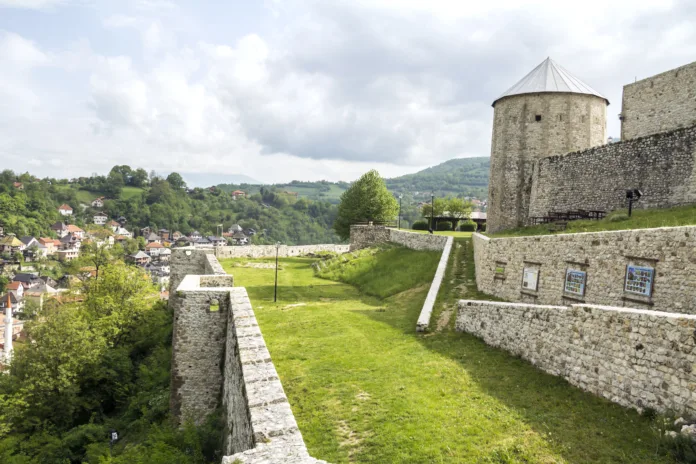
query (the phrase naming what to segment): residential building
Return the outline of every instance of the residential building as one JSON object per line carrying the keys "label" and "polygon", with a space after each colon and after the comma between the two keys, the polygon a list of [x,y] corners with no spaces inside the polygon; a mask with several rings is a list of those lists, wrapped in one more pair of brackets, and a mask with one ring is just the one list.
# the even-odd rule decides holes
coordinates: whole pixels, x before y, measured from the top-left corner
{"label": "residential building", "polygon": [[223,238],[215,236],[208,236],[207,238],[210,243],[214,246],[221,246],[226,245],[227,241]]}
{"label": "residential building", "polygon": [[79,250],[82,240],[73,233],[70,233],[64,237],[60,240],[61,242],[61,250]]}
{"label": "residential building", "polygon": [[121,224],[116,221],[112,220],[106,224],[107,228],[108,226],[115,234],[117,231],[121,226]]}
{"label": "residential building", "polygon": [[13,277],[13,282],[18,282],[22,284],[26,289],[30,289],[34,288],[39,287],[44,284],[40,278],[39,278],[38,274],[24,273],[18,273]]}
{"label": "residential building", "polygon": [[212,246],[212,244],[207,238],[203,237],[202,237],[195,240],[193,240],[193,244],[195,247],[204,246]]}
{"label": "residential building", "polygon": [[133,234],[124,228],[120,227],[115,231],[115,233],[117,236],[121,236],[129,239],[133,238]]}
{"label": "residential building", "polygon": [[129,261],[133,262],[138,265],[144,265],[150,262],[151,257],[142,251],[139,251],[136,253],[128,256],[129,260]]}
{"label": "residential building", "polygon": [[51,226],[51,230],[55,232],[58,236],[59,238],[63,238],[64,236],[68,234],[68,227],[62,222],[56,222]]}
{"label": "residential building", "polygon": [[159,256],[161,250],[164,248],[162,244],[158,242],[150,242],[152,243],[148,243],[145,247],[145,251],[150,257],[154,257]]}
{"label": "residential building", "polygon": [[65,249],[56,251],[55,255],[59,261],[67,262],[71,261],[75,259],[79,256],[79,249]]}
{"label": "residential building", "polygon": [[126,222],[127,224],[127,219],[123,216],[119,216],[117,219],[117,223],[118,222],[122,225],[120,226],[125,226]]}
{"label": "residential building", "polygon": [[140,236],[147,237],[151,232],[151,228],[148,226],[145,227],[140,229]]}
{"label": "residential building", "polygon": [[168,262],[171,256],[171,249],[168,248],[164,248],[160,250],[159,257],[159,261],[162,262]]}
{"label": "residential building", "polygon": [[236,200],[239,198],[244,198],[246,197],[246,193],[243,191],[239,190],[236,190],[231,193],[233,199]]}
{"label": "residential building", "polygon": [[107,215],[103,213],[98,213],[93,216],[93,220],[94,224],[99,225],[105,225],[108,219]]}
{"label": "residential building", "polygon": [[[181,232],[177,231],[176,231],[172,233],[171,239],[172,241],[176,241],[184,235]],[[1,235],[2,235],[1,231],[0,234]],[[1,225],[0,227],[1,229]]]}
{"label": "residential building", "polygon": [[14,188],[20,190],[24,190],[24,187],[23,183],[19,182],[14,182],[13,185]]}
{"label": "residential building", "polygon": [[66,204],[62,204],[58,209],[59,213],[64,216],[69,216],[73,214],[73,211],[72,207]]}
{"label": "residential building", "polygon": [[60,241],[53,239],[49,237],[42,237],[38,239],[39,243],[45,247],[46,256],[50,256],[54,254],[56,250],[60,247]]}
{"label": "residential building", "polygon": [[196,230],[195,230],[189,234],[189,238],[193,240],[196,240],[202,238],[202,235]]}
{"label": "residential building", "polygon": [[91,206],[94,208],[102,208],[104,205],[104,197],[100,197],[95,199],[91,202]]}
{"label": "residential building", "polygon": [[22,251],[25,247],[24,243],[22,243],[14,234],[10,234],[0,239],[0,252],[12,254],[18,252]]}
{"label": "residential building", "polygon": [[85,236],[85,231],[76,225],[70,224],[71,225],[67,225],[67,227],[68,233],[72,233],[74,235],[79,239],[83,239]]}
{"label": "residential building", "polygon": [[229,233],[233,234],[236,232],[242,232],[243,230],[243,228],[238,224],[232,224],[228,230]]}
{"label": "residential building", "polygon": [[163,241],[164,240],[169,241],[170,239],[170,231],[164,228],[163,228],[159,230],[159,235]]}
{"label": "residential building", "polygon": [[161,244],[161,239],[158,235],[153,232],[152,232],[147,235],[146,240],[149,243],[157,243]]}
{"label": "residential building", "polygon": [[232,243],[235,245],[248,245],[249,243],[249,239],[243,232],[239,231],[233,233],[232,238]]}

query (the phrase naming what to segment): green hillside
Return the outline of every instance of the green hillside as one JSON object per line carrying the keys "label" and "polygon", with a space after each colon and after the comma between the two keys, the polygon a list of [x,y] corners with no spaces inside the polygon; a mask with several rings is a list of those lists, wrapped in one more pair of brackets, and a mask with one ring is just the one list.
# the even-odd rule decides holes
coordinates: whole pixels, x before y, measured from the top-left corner
{"label": "green hillside", "polygon": [[[470,196],[482,199],[487,198],[488,180],[490,161],[488,157],[454,159],[412,174],[386,179],[387,186],[394,194],[403,194],[413,198],[422,197],[429,197],[430,192],[434,190],[437,196]],[[342,193],[351,185],[346,182],[335,182],[321,181],[313,182],[293,181],[289,183],[277,184],[265,187],[290,192],[297,193],[299,197],[338,204]],[[251,194],[259,193],[263,185],[241,184],[221,184],[216,187],[228,192],[239,189]]]}

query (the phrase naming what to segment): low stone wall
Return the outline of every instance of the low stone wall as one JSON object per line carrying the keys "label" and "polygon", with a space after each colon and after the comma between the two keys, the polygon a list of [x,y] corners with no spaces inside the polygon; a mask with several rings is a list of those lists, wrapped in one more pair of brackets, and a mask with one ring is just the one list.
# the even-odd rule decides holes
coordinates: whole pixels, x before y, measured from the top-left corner
{"label": "low stone wall", "polygon": [[423,332],[427,330],[429,326],[434,305],[436,301],[439,290],[446,271],[453,244],[453,237],[448,237],[444,248],[434,277],[427,295],[416,325],[416,332]]}
{"label": "low stone wall", "polygon": [[[475,233],[473,238],[477,285],[479,290],[506,300],[528,303],[566,305],[577,303],[587,303],[696,314],[696,226],[679,227],[505,238],[491,238]],[[635,266],[654,271],[649,293],[643,294],[626,290],[626,281],[629,268]],[[567,270],[585,276],[584,291],[580,294],[566,291]],[[536,288],[524,287],[523,281],[525,269],[538,275]]]}
{"label": "low stone wall", "polygon": [[350,235],[350,250],[353,251],[373,246],[379,243],[391,242],[396,243],[411,249],[418,250],[443,250],[447,242],[448,237],[441,235],[422,234],[390,228],[382,226],[351,226]]}
{"label": "low stone wall", "polygon": [[177,276],[176,290],[170,294],[170,304],[174,310],[174,325],[172,367],[171,408],[173,416],[180,424],[189,419],[198,424],[221,405],[224,410],[225,422],[223,463],[238,463],[255,464],[281,462],[291,464],[321,463],[309,455],[258,325],[246,289],[233,286],[233,277],[226,274],[215,257],[203,249],[175,249],[172,255],[172,274]]}
{"label": "low stone wall", "polygon": [[[243,257],[250,258],[276,257],[276,249],[275,245],[251,245],[247,246],[230,246],[214,247],[215,256],[220,259],[231,258],[239,258]],[[349,251],[349,245],[331,244],[320,244],[318,245],[307,245],[293,246],[281,245],[278,250],[278,257],[287,257],[300,256],[312,253],[327,252],[332,252],[341,254]]]}
{"label": "low stone wall", "polygon": [[548,306],[463,300],[459,304],[455,330],[472,334],[482,339],[488,344],[522,357],[546,372],[565,378],[572,384],[624,406],[638,408],[652,408],[661,412],[669,411],[696,417],[696,341],[696,316],[634,309],[578,304],[569,306]]}

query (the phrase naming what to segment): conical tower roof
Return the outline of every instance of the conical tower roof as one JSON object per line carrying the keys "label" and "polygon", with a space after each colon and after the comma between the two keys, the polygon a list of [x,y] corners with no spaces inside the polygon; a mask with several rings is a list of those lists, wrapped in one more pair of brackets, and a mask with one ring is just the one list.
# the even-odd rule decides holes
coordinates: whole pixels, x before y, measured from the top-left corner
{"label": "conical tower roof", "polygon": [[603,99],[609,104],[608,99],[573,75],[555,62],[550,57],[545,60],[493,102],[492,107],[501,99],[509,96],[534,93],[550,92],[575,93],[593,95]]}

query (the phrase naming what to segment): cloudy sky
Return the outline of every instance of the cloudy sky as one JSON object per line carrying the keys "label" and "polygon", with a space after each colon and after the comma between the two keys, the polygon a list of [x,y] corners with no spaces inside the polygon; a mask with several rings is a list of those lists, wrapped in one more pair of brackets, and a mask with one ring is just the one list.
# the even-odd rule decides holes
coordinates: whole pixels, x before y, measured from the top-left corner
{"label": "cloudy sky", "polygon": [[386,176],[400,175],[456,157],[489,155],[493,100],[548,56],[609,97],[609,134],[618,136],[622,85],[696,60],[696,1],[586,0],[579,2],[499,0],[476,2],[448,0],[231,0],[221,1],[115,0],[0,0],[0,167],[59,177],[104,173],[117,163],[158,171],[222,175],[242,174],[267,183],[294,180],[351,180],[373,167]]}

